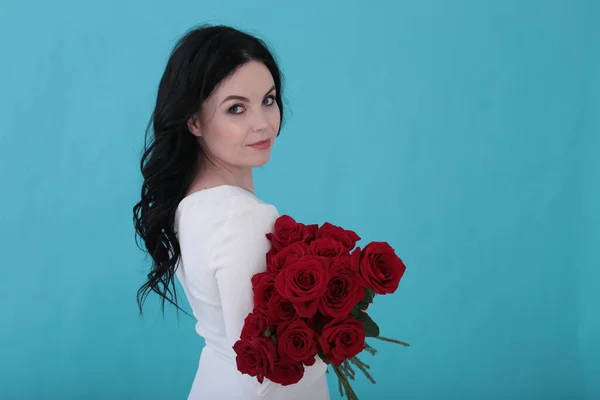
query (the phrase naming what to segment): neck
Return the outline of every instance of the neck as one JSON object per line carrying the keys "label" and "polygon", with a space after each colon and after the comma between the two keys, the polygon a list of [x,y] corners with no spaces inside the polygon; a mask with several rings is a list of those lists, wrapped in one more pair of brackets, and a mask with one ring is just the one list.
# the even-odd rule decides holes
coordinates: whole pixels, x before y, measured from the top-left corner
{"label": "neck", "polygon": [[224,185],[238,186],[254,194],[253,176],[251,168],[246,169],[224,168],[214,165],[210,163],[206,163],[203,168],[201,173],[198,173],[195,179],[191,189],[193,191]]}

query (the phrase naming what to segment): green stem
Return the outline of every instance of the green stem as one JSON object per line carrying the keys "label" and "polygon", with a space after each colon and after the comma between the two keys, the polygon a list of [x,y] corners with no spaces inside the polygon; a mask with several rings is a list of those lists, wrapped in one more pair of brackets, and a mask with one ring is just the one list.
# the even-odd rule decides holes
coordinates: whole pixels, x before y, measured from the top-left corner
{"label": "green stem", "polygon": [[371,355],[375,355],[377,352],[378,351],[374,348],[365,343],[365,350],[369,352]]}
{"label": "green stem", "polygon": [[364,367],[366,369],[370,369],[370,366],[364,362],[359,358],[356,356],[351,360],[355,361],[352,363],[356,364],[357,363]]}
{"label": "green stem", "polygon": [[354,370],[348,361],[344,361],[342,365],[347,377],[354,381],[355,378],[355,372]]}
{"label": "green stem", "polygon": [[370,382],[374,384],[376,384],[376,382],[372,376],[371,376],[367,370],[368,366],[358,359],[358,358],[355,357],[351,359],[351,362],[359,368]]}
{"label": "green stem", "polygon": [[408,343],[404,342],[394,339],[384,337],[380,336],[378,336],[374,338],[382,341],[389,342],[402,345],[407,347],[410,346]]}
{"label": "green stem", "polygon": [[[349,382],[346,378],[342,372],[340,367],[334,366],[332,366],[334,371],[338,377],[339,381],[344,388],[345,389],[348,400],[359,400],[356,394],[352,388]],[[342,392],[341,394],[342,398],[344,395]]]}
{"label": "green stem", "polygon": [[[338,388],[341,397],[344,397],[344,389],[342,380],[338,377]],[[335,366],[334,369],[336,368]]]}

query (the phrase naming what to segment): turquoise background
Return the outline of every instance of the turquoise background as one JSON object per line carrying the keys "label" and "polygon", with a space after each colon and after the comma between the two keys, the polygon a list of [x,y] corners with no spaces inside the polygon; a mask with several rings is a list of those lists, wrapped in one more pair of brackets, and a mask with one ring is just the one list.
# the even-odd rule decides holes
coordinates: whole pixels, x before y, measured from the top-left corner
{"label": "turquoise background", "polygon": [[[202,341],[195,333],[193,320],[170,309],[163,320],[154,295],[148,303],[144,320],[138,317],[134,296],[150,263],[135,246],[131,210],[140,192],[139,156],[158,81],[174,41],[190,27],[203,22],[232,24],[261,35],[274,47],[286,76],[289,117],[270,164],[256,172],[257,195],[304,222],[334,222],[356,230],[366,240],[389,240],[409,267],[397,294],[378,298],[370,311],[386,335],[411,342],[410,349],[372,342],[381,351],[376,357],[364,356],[379,383],[373,386],[362,378],[354,384],[362,400],[389,398],[438,399],[591,399],[600,397],[600,272],[597,250],[600,244],[600,2],[591,0],[537,1],[260,1],[0,1],[0,167],[2,183],[0,202],[0,399],[185,399],[194,374]],[[330,375],[332,399],[338,398],[336,381]]]}

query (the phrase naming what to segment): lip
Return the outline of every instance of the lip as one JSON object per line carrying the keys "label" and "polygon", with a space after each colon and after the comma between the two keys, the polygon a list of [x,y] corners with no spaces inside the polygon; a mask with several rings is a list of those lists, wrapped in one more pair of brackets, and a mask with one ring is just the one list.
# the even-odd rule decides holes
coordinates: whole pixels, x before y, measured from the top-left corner
{"label": "lip", "polygon": [[248,146],[256,149],[260,149],[262,150],[267,149],[269,148],[271,143],[271,139],[266,139],[248,145]]}

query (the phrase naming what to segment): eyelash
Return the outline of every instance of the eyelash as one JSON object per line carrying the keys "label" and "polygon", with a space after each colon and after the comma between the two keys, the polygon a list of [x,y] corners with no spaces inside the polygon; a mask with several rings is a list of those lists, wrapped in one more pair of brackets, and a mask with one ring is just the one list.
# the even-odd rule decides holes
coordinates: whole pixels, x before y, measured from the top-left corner
{"label": "eyelash", "polygon": [[[228,113],[235,115],[238,115],[242,113],[243,112],[237,112],[236,114],[235,109],[238,107],[243,107],[243,105],[241,104],[236,104],[234,105],[228,109]],[[276,102],[275,96],[274,95],[270,95],[265,98],[265,100],[270,98],[273,102],[271,104],[265,105],[268,107],[273,106]]]}

